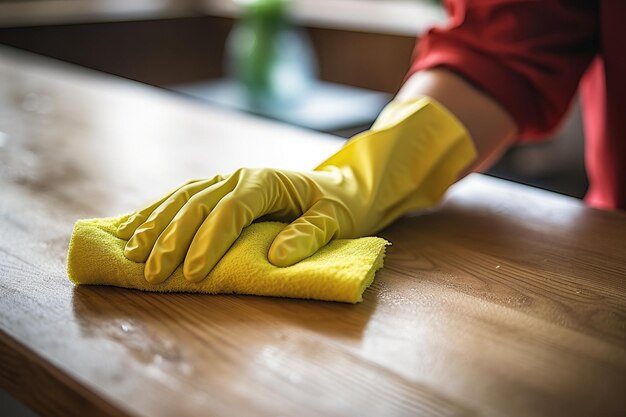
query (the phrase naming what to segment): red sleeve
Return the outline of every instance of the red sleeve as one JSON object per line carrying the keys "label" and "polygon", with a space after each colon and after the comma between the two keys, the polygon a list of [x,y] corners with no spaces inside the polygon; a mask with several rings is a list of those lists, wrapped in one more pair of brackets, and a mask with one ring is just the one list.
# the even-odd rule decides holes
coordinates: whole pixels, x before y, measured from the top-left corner
{"label": "red sleeve", "polygon": [[448,26],[443,28],[433,28],[418,41],[409,75],[419,70],[441,66],[456,72],[483,90],[501,104],[514,117],[523,138],[535,138],[546,134],[557,125],[567,110],[581,78],[597,51],[598,5],[596,1],[586,0],[450,0],[445,2],[450,18]]}

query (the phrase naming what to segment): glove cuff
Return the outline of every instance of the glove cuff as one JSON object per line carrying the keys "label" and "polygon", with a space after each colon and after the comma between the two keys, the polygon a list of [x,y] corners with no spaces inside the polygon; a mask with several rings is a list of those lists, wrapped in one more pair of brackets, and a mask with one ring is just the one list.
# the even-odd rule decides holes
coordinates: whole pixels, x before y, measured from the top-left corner
{"label": "glove cuff", "polygon": [[468,132],[459,120],[433,98],[421,97],[407,101],[392,101],[383,111],[371,129],[354,137],[338,152],[319,165],[315,170],[326,170],[332,166],[350,169],[357,180],[364,199],[363,203],[377,212],[373,217],[378,218],[376,230],[381,228],[408,211],[434,206],[441,198],[447,188],[455,182],[463,171],[476,157],[476,150]]}

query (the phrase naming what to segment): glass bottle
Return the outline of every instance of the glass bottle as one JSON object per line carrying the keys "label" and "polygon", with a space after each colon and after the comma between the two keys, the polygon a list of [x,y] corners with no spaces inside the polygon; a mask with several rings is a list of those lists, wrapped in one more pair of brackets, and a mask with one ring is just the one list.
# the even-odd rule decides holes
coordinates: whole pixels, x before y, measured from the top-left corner
{"label": "glass bottle", "polygon": [[227,40],[226,47],[227,72],[240,86],[251,110],[259,110],[263,112],[272,112],[286,106],[293,106],[300,100],[305,99],[307,91],[315,80],[316,64],[311,44],[305,33],[291,25],[288,20],[289,0],[241,0],[237,1],[243,9],[243,16],[234,26]]}

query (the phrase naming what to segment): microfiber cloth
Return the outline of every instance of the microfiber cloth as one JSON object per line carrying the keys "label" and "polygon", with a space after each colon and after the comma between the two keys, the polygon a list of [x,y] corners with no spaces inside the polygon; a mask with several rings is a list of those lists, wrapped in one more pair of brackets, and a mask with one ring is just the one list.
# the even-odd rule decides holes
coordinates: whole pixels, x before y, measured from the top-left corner
{"label": "microfiber cloth", "polygon": [[109,285],[158,292],[189,292],[214,294],[231,293],[313,299],[354,303],[361,302],[363,292],[372,282],[376,271],[382,267],[387,241],[378,237],[367,237],[356,239],[335,239],[312,256],[292,266],[286,267],[276,267],[267,260],[267,253],[274,238],[284,227],[285,223],[273,222],[254,223],[243,230],[242,234],[211,272],[207,278],[198,283],[186,282],[180,265],[164,283],[151,284],[146,281],[143,274],[144,264],[131,261],[125,258],[123,252],[126,241],[117,237],[116,230],[129,216],[112,218],[80,220],[75,224],[69,247],[68,262],[68,276],[74,284]]}

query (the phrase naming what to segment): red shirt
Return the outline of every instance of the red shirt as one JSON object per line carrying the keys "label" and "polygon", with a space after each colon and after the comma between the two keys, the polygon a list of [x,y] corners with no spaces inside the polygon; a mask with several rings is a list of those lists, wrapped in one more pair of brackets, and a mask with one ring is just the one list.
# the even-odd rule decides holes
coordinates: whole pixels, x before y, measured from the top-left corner
{"label": "red shirt", "polygon": [[559,123],[566,112],[580,84],[586,140],[585,161],[590,184],[585,200],[595,207],[626,209],[626,0],[447,0],[446,5],[451,19],[446,27],[432,29],[417,42],[414,61],[409,74],[422,69],[443,66],[461,75],[490,95],[510,113],[518,125],[521,141],[537,140],[551,132]]}

